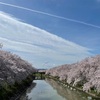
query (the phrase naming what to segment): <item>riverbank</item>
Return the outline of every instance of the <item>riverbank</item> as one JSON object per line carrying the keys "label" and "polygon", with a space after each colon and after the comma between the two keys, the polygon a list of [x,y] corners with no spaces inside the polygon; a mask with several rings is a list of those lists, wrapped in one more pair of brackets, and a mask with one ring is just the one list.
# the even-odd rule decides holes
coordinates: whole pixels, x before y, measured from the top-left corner
{"label": "riverbank", "polygon": [[65,81],[58,80],[60,79],[58,77],[54,77],[49,75],[45,75],[45,77],[49,79],[53,79],[55,81],[59,84],[61,85],[66,89],[67,88],[73,91],[78,91],[84,93],[88,99],[89,98],[91,100],[100,100],[100,97],[92,93],[87,92],[83,91],[81,87],[76,87],[70,84],[69,84]]}
{"label": "riverbank", "polygon": [[13,85],[9,85],[6,83],[7,84],[3,84],[5,85],[1,87],[0,92],[0,99],[3,100],[19,100],[20,96],[24,93],[31,84],[34,78],[33,75],[29,75],[26,79],[22,80],[22,82],[20,83],[15,82],[15,84]]}
{"label": "riverbank", "polygon": [[68,84],[72,86],[77,88],[77,89],[81,90],[86,93],[98,98],[100,98],[100,55],[95,55],[97,56],[91,57],[85,58],[85,59],[79,62],[78,62],[71,64],[67,64],[59,66],[57,66],[53,68],[49,69],[46,71],[46,75],[49,75],[58,79],[61,81],[65,81]]}
{"label": "riverbank", "polygon": [[0,100],[17,100],[17,96],[18,98],[20,94],[32,83],[33,79],[34,79],[33,74],[36,70],[31,64],[24,60],[22,58],[15,54],[13,54],[10,52],[5,51],[1,50],[0,51]]}

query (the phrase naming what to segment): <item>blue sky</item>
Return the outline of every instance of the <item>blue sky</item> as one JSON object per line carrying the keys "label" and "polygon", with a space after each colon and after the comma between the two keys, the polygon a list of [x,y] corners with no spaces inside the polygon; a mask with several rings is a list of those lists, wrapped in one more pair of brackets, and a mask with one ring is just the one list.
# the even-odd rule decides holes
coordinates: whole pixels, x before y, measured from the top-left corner
{"label": "blue sky", "polygon": [[[0,33],[0,41],[4,43],[4,49],[8,50],[17,54],[18,54],[38,68],[43,68],[41,67],[48,68],[54,66],[61,65],[59,64],[72,63],[81,60],[86,57],[89,56],[93,55],[100,54],[100,42],[99,44],[100,38],[100,0],[28,0],[0,0],[0,2],[2,2],[8,4],[15,5],[33,10],[41,12],[39,13],[38,13],[31,11],[14,7],[10,6],[4,5],[0,3],[0,26],[1,24]],[[5,20],[9,20],[10,21],[5,21]],[[42,14],[45,13],[47,14]]]}

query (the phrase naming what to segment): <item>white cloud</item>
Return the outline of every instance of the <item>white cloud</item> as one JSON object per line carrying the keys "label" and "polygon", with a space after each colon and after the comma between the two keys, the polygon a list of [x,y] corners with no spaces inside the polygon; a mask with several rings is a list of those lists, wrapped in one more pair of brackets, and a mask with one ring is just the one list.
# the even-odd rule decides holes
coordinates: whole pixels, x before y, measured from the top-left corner
{"label": "white cloud", "polygon": [[24,58],[30,61],[35,65],[38,67],[42,66],[44,62],[48,62],[51,64],[56,64],[71,63],[82,59],[83,58],[88,56],[92,54],[89,53],[89,49],[81,46],[72,42],[65,40],[62,38],[52,34],[46,31],[34,26],[30,25],[26,23],[24,23],[19,20],[18,20],[3,12],[0,12],[0,43],[1,41],[4,45],[4,49],[9,50],[10,48],[10,50],[15,52]]}
{"label": "white cloud", "polygon": [[[72,22],[81,24],[95,28],[96,28],[100,29],[100,26],[99,26],[92,24],[81,21],[77,20],[64,17],[52,14],[44,12],[37,10],[31,9],[24,7],[11,4],[2,2],[0,2],[0,5],[10,6],[10,7],[24,10],[31,12],[40,14],[52,17],[59,19],[62,19],[63,20]],[[99,1],[100,0],[98,0],[98,1]]]}

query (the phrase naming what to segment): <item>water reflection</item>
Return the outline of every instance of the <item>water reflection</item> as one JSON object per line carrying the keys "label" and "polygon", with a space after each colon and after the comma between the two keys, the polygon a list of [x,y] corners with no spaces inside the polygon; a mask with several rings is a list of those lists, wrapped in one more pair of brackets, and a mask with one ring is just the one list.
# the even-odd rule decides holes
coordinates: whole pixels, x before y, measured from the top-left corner
{"label": "water reflection", "polygon": [[27,93],[23,95],[20,100],[67,100],[65,98],[57,94],[57,91],[53,89],[53,87],[48,84],[45,80],[34,80],[34,81],[36,84],[36,86],[32,88],[31,86],[26,92]]}
{"label": "water reflection", "polygon": [[31,85],[21,97],[20,100],[31,100],[33,99],[28,99],[28,95],[26,94],[31,93],[32,89],[34,89],[36,87],[36,83],[34,81]]}
{"label": "water reflection", "polygon": [[81,92],[77,91],[69,90],[71,89],[63,87],[60,83],[58,83],[55,81],[51,79],[47,79],[43,80],[35,80],[32,84],[27,90],[25,94],[22,96],[20,100],[88,100],[92,99],[85,94]]}
{"label": "water reflection", "polygon": [[46,79],[46,82],[52,86],[56,91],[57,89],[57,93],[61,96],[65,98],[67,99],[65,100],[88,100],[87,96],[85,95],[87,94],[84,94],[78,91],[73,91],[68,88],[63,87],[62,85],[51,79]]}

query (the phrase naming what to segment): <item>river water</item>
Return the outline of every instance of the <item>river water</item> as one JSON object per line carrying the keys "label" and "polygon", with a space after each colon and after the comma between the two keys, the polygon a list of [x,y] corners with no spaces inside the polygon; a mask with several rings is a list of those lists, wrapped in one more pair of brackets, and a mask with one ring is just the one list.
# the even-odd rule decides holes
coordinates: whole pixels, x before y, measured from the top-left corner
{"label": "river water", "polygon": [[47,79],[43,80],[34,80],[32,84],[27,90],[25,94],[24,93],[20,99],[21,100],[91,100],[91,97],[90,97],[85,94],[78,91],[75,91],[71,90],[68,88],[63,87],[62,85],[51,79]]}

